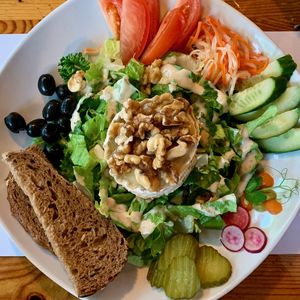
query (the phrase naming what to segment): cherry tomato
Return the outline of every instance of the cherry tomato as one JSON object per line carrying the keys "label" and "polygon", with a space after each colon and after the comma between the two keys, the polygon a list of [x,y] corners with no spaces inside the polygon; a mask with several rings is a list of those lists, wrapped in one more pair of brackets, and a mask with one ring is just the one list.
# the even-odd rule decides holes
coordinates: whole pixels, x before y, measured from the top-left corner
{"label": "cherry tomato", "polygon": [[139,58],[143,51],[146,45],[148,39],[150,27],[150,13],[148,10],[147,0],[123,0],[122,7],[121,21],[120,38],[121,55],[123,63],[127,64],[132,57]]}
{"label": "cherry tomato", "polygon": [[258,176],[262,178],[262,183],[260,188],[262,189],[263,188],[272,187],[274,184],[274,180],[272,176],[268,173],[265,171],[264,171],[260,173],[259,174]]}
{"label": "cherry tomato", "polygon": [[174,44],[171,49],[174,50],[183,50],[189,38],[195,29],[200,19],[201,11],[201,5],[200,0],[179,0],[176,5],[176,7],[184,6],[184,14],[185,22],[184,20],[185,25],[184,25],[183,29],[178,36]]}
{"label": "cherry tomato", "polygon": [[240,206],[244,208],[249,211],[251,211],[253,208],[252,202],[251,204],[249,201],[248,202],[245,196],[245,194],[244,192],[240,199]]}
{"label": "cherry tomato", "polygon": [[147,64],[151,64],[154,60],[163,56],[173,45],[178,37],[178,33],[181,32],[184,26],[183,22],[184,18],[183,10],[183,6],[175,8],[167,13],[162,22],[159,28],[157,33],[154,38],[148,46],[143,54],[141,59],[142,63]]}
{"label": "cherry tomato", "polygon": [[115,37],[118,39],[120,38],[120,32],[121,16],[122,0],[99,0],[100,5],[107,23],[108,23]]}

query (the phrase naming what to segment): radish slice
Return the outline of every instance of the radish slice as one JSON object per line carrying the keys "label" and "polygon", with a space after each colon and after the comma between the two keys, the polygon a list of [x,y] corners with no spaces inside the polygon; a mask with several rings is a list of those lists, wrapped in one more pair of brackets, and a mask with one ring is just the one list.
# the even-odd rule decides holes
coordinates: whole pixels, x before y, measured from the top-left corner
{"label": "radish slice", "polygon": [[244,208],[240,206],[237,208],[237,212],[230,212],[223,215],[222,217],[226,225],[235,225],[239,227],[243,231],[249,226],[250,222],[250,216],[248,211]]}
{"label": "radish slice", "polygon": [[244,247],[246,251],[253,253],[258,253],[262,251],[265,247],[267,243],[267,237],[265,233],[260,229],[256,227],[251,227],[247,229],[244,234],[245,236],[245,243]]}
{"label": "radish slice", "polygon": [[243,248],[245,241],[244,235],[242,229],[235,225],[229,225],[225,227],[224,228],[221,234],[221,242],[224,246],[224,247],[233,252],[235,252],[239,251]]}

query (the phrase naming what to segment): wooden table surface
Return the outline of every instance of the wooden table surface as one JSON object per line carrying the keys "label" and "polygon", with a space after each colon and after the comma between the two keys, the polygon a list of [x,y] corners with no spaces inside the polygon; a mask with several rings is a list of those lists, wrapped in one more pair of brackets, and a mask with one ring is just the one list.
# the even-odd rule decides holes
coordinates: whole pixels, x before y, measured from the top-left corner
{"label": "wooden table surface", "polygon": [[[270,255],[252,274],[237,287],[223,298],[223,300],[232,300],[236,299],[247,300],[293,300],[300,299],[300,255]],[[45,299],[49,300],[72,299],[76,299],[50,280],[31,264],[26,258],[20,257],[0,257],[0,300],[6,300],[10,299],[17,300],[34,300]],[[265,31],[292,31],[300,27],[300,0],[227,0],[226,2],[247,16]],[[33,27],[44,17],[63,2],[63,0],[0,0],[0,33],[26,33]]]}

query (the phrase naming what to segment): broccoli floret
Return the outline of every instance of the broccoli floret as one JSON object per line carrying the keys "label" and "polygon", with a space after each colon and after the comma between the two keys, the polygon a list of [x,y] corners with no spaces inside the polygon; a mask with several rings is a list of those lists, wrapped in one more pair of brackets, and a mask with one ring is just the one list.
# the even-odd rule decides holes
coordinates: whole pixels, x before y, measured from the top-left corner
{"label": "broccoli floret", "polygon": [[72,53],[65,56],[60,59],[58,66],[58,70],[60,75],[64,80],[66,82],[68,81],[71,76],[79,70],[86,71],[88,70],[90,66],[90,62],[85,58],[83,54],[79,52],[80,53]]}

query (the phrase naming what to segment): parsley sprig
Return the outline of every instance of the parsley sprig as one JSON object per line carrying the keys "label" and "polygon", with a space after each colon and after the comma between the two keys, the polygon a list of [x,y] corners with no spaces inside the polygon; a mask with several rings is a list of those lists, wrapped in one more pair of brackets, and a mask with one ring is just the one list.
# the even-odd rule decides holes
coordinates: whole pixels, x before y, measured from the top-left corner
{"label": "parsley sprig", "polygon": [[87,60],[83,54],[79,52],[80,53],[72,53],[65,56],[60,59],[58,66],[58,72],[65,82],[67,82],[71,76],[79,70],[86,71],[88,70],[90,66],[90,62]]}

